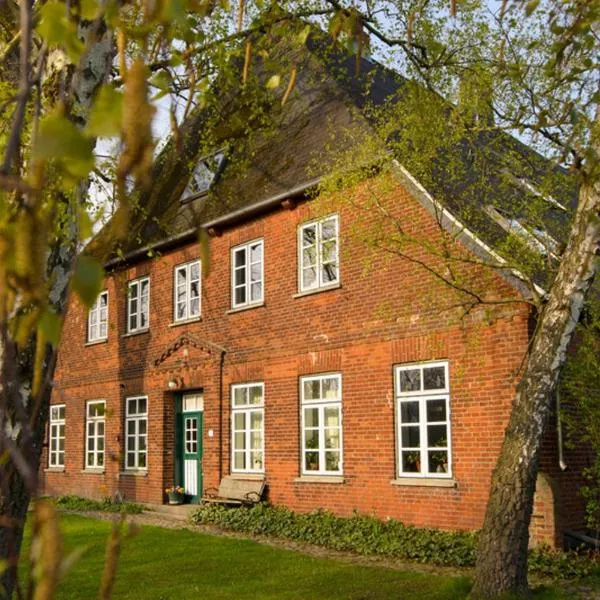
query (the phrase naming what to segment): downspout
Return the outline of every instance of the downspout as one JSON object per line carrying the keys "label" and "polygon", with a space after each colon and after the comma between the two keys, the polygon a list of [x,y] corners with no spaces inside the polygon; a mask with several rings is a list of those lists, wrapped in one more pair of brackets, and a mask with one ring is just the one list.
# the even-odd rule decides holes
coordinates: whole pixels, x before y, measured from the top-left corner
{"label": "downspout", "polygon": [[556,388],[556,407],[557,429],[558,457],[558,461],[561,471],[565,471],[567,469],[567,465],[564,459],[563,433],[562,430],[561,407],[560,396],[560,386],[558,381]]}
{"label": "downspout", "polygon": [[221,482],[223,475],[223,380],[224,364],[225,350],[221,350],[220,354],[219,375],[219,482]]}

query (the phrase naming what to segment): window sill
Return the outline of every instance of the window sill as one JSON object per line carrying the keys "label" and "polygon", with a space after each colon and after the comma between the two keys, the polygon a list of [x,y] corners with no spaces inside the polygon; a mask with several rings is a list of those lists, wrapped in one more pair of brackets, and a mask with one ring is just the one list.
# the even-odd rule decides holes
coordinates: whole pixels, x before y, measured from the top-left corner
{"label": "window sill", "polygon": [[148,471],[146,470],[125,470],[127,471],[122,471],[119,473],[119,477],[127,476],[138,477],[147,477],[148,475]]}
{"label": "window sill", "polygon": [[49,467],[44,469],[44,472],[49,473],[63,473],[66,471],[65,467]]}
{"label": "window sill", "polygon": [[197,317],[195,317],[188,319],[175,321],[168,325],[170,328],[175,327],[192,323],[200,322],[202,319],[201,315]]}
{"label": "window sill", "polygon": [[402,477],[390,481],[391,484],[396,486],[431,487],[456,488],[458,487],[458,481],[452,478],[444,478],[422,477],[424,478],[416,477]]}
{"label": "window sill", "polygon": [[233,314],[256,308],[264,307],[265,306],[265,302],[263,300],[262,302],[258,302],[246,305],[233,308],[226,311],[226,314]]}
{"label": "window sill", "polygon": [[342,476],[311,475],[303,475],[294,479],[294,483],[314,483],[337,484],[344,484],[346,479]]}
{"label": "window sill", "polygon": [[303,297],[319,293],[337,289],[341,288],[342,286],[340,282],[334,284],[304,291],[298,292],[291,297],[294,299]]}
{"label": "window sill", "polygon": [[252,472],[250,473],[236,472],[230,474],[229,477],[233,479],[246,480],[255,480],[257,481],[265,479],[265,473],[260,473]]}
{"label": "window sill", "polygon": [[106,472],[104,468],[87,468],[80,471],[81,474],[105,474],[105,472]]}
{"label": "window sill", "polygon": [[98,345],[99,344],[107,343],[108,341],[108,337],[96,340],[85,342],[85,347]]}
{"label": "window sill", "polygon": [[122,338],[126,338],[135,336],[149,333],[149,328],[144,328],[146,329],[142,329],[126,333],[121,336]]}

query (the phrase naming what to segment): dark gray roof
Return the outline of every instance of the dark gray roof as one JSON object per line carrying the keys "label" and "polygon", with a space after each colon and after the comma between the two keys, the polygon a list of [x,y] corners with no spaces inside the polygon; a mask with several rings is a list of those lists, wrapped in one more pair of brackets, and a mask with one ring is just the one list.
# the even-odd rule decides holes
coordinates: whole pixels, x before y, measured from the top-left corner
{"label": "dark gray roof", "polygon": [[[166,238],[183,239],[187,233],[219,217],[293,190],[326,174],[330,169],[327,159],[332,141],[332,132],[372,126],[373,107],[383,107],[392,98],[398,98],[406,81],[396,73],[368,59],[362,59],[357,74],[355,57],[334,50],[321,33],[315,32],[304,46],[285,58],[298,66],[298,79],[289,101],[283,108],[278,103],[280,95],[266,109],[270,117],[265,127],[264,113],[253,122],[253,117],[237,129],[232,125],[223,136],[213,135],[226,123],[240,119],[240,99],[247,91],[225,94],[215,109],[200,111],[185,124],[179,147],[172,140],[164,149],[156,167],[153,189],[140,200],[142,208],[134,214],[132,234],[121,246],[121,256],[157,243]],[[454,176],[450,176],[444,153],[423,171],[414,173],[430,194],[487,243],[497,247],[506,237],[506,224],[518,220],[525,225],[545,231],[562,244],[576,198],[576,186],[563,171],[516,139],[499,131],[488,132],[473,140],[460,142],[444,150],[453,156]],[[228,158],[220,175],[208,193],[184,203],[181,198],[195,162],[212,146],[213,150],[227,147]],[[560,188],[554,193],[568,210],[563,210],[551,201],[543,200],[537,189],[545,189],[549,172],[560,179]],[[529,222],[533,214],[530,207],[541,202],[544,208],[535,212],[536,225]],[[403,164],[407,156],[396,155]],[[264,89],[263,81],[256,87]]]}

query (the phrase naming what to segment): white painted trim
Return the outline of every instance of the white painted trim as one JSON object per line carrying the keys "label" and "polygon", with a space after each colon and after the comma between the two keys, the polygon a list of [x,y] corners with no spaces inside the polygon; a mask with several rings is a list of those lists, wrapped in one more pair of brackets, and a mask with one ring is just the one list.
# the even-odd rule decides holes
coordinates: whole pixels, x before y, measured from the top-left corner
{"label": "white painted trim", "polygon": [[[50,409],[48,425],[48,438],[49,442],[48,451],[48,469],[55,469],[64,471],[65,467],[66,451],[66,403],[50,405]],[[57,431],[60,431],[61,424],[63,427],[63,464],[59,463],[58,458],[60,453],[59,444],[61,437],[58,433],[55,437],[52,432],[53,426],[57,427]],[[61,407],[63,410],[63,416],[61,419],[60,415],[55,419],[52,418],[52,409],[55,408],[60,412]],[[52,439],[56,438],[56,450],[52,452]]]}
{"label": "white painted trim", "polygon": [[[149,331],[150,323],[150,297],[151,289],[150,276],[145,276],[131,280],[128,283],[126,326],[127,335],[131,335],[136,333]],[[147,307],[146,324],[144,327],[140,327],[141,303],[141,287],[144,282],[148,282],[148,294]],[[137,286],[138,294],[137,299],[138,305],[138,309],[136,313],[136,321],[137,325],[133,328],[130,327],[131,307],[131,303],[132,299],[131,294],[131,288],[135,285]]]}
{"label": "white painted trim", "polygon": [[[233,474],[264,474],[266,461],[265,448],[265,384],[261,381],[233,384],[230,387],[230,403],[231,407],[230,424],[230,450],[231,454],[230,461],[230,472]],[[257,469],[251,468],[239,469],[235,468],[235,431],[234,422],[236,414],[244,414],[244,430],[246,447],[244,451],[246,455],[246,464],[248,464],[253,450],[250,445],[250,434],[251,412],[261,412],[262,416],[262,427],[261,446],[260,451],[262,455],[262,469]],[[261,395],[262,399],[259,404],[247,404],[238,406],[234,405],[235,389],[246,389],[249,397],[251,387],[261,387],[262,393]]]}
{"label": "white painted trim", "polygon": [[[235,311],[262,305],[264,304],[265,288],[265,279],[264,256],[265,247],[264,238],[258,238],[253,240],[231,247],[230,252],[230,278],[231,310]],[[251,246],[260,245],[261,251],[261,257],[260,264],[261,272],[260,277],[261,291],[260,298],[256,300],[251,300],[251,289],[252,285],[251,278],[251,265],[250,254]],[[246,298],[246,302],[236,303],[235,297],[236,287],[242,286],[236,286],[235,279],[235,273],[236,269],[235,262],[235,253],[241,250],[245,250],[246,260],[244,266],[246,273],[246,279],[244,283]]]}
{"label": "white painted trim", "polygon": [[[99,294],[94,303],[88,312],[87,344],[99,343],[108,339],[109,309],[109,294],[108,290],[102,290]],[[100,307],[100,298],[106,294],[106,335],[100,335],[100,326],[101,322],[100,315],[101,308]],[[97,323],[96,321],[97,334],[96,337],[92,337],[91,332],[91,315],[96,312]]]}
{"label": "white painted trim", "polygon": [[[202,265],[200,259],[190,261],[174,266],[173,271],[173,318],[174,320],[172,325],[190,321],[200,319],[202,314]],[[186,287],[185,312],[184,317],[177,318],[177,272],[183,269],[185,270],[186,278]],[[190,316],[191,294],[191,267],[197,263],[199,269],[198,290],[198,314]]]}
{"label": "white painted trim", "polygon": [[[100,470],[104,471],[105,467],[106,449],[106,401],[101,398],[96,400],[87,400],[86,405],[85,431],[84,466],[84,470],[89,471]],[[101,416],[90,416],[90,407],[93,405],[103,405],[103,410]],[[92,452],[92,463],[88,464],[89,444],[90,436],[94,441],[94,447]],[[98,434],[98,423],[104,424],[102,436]],[[100,452],[98,449],[98,440],[103,439],[103,448]],[[93,436],[89,435],[89,425],[93,422]],[[102,454],[102,464],[98,464],[98,456]]]}
{"label": "white painted trim", "polygon": [[[508,262],[448,211],[441,203],[434,199],[431,195],[415,177],[400,163],[396,159],[392,159],[392,163],[397,168],[393,171],[403,180],[414,186],[416,193],[413,197],[436,218],[443,228],[453,235],[458,232],[457,239],[459,239],[482,259],[492,259],[500,265],[504,265]],[[521,272],[506,265],[506,272],[497,269],[527,300],[530,296],[531,292],[527,284],[527,279]],[[534,288],[537,294],[543,297],[548,293],[538,285],[534,283]]]}

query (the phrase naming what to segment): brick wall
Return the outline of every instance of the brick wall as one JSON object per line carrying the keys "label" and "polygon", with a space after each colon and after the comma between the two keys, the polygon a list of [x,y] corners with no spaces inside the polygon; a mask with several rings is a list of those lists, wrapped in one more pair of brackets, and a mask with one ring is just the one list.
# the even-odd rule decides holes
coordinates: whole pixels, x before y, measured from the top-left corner
{"label": "brick wall", "polygon": [[[164,502],[163,488],[174,481],[174,393],[167,382],[176,377],[182,390],[204,390],[204,487],[217,486],[221,475],[230,472],[230,384],[254,381],[265,382],[265,467],[270,501],[303,511],[322,506],[347,516],[355,510],[426,526],[467,529],[481,527],[493,468],[501,444],[528,335],[528,309],[521,303],[466,307],[472,296],[441,283],[431,272],[380,247],[394,228],[373,209],[373,198],[397,216],[404,235],[413,240],[404,247],[408,255],[443,274],[446,267],[423,248],[422,242],[467,256],[466,250],[444,235],[436,221],[400,186],[374,180],[353,191],[344,202],[337,198],[341,227],[341,287],[319,293],[297,296],[297,228],[302,222],[332,206],[314,201],[289,210],[284,208],[226,230],[212,239],[210,267],[202,280],[202,320],[184,325],[173,324],[173,267],[200,255],[195,243],[118,271],[106,280],[109,293],[109,336],[107,342],[86,346],[86,311],[73,299],[65,323],[53,403],[66,403],[66,464],[63,472],[43,472],[48,493],[75,493],[98,497],[119,492],[132,501]],[[449,360],[454,487],[407,486],[397,481],[393,365],[435,359]],[[300,376],[334,371],[342,374],[344,474],[343,483],[317,483],[300,478],[300,410],[298,388]],[[264,237],[265,305],[240,312],[230,312],[230,247]],[[148,472],[141,477],[123,473],[123,397],[143,393],[149,397],[149,441]],[[106,445],[111,457],[103,474],[84,472],[84,402],[99,398],[107,402]],[[150,274],[150,332],[124,337],[127,280]],[[452,266],[461,284],[485,297],[517,299],[515,291],[497,275],[472,264],[456,263]],[[165,352],[185,332],[204,342]],[[219,347],[225,348],[222,368]]]}

